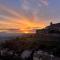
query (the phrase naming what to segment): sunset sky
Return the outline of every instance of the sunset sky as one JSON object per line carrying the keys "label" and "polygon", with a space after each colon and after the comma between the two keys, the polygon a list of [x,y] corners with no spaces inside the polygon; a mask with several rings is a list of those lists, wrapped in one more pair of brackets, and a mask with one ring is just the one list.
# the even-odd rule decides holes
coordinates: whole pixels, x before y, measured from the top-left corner
{"label": "sunset sky", "polygon": [[60,22],[60,0],[0,0],[0,30],[3,31],[4,29],[4,31],[8,29],[18,29],[18,31],[24,33],[33,32],[36,30],[34,29],[38,29],[41,28],[39,29],[46,27],[48,24],[49,26],[49,24],[52,20],[53,23],[57,23]]}

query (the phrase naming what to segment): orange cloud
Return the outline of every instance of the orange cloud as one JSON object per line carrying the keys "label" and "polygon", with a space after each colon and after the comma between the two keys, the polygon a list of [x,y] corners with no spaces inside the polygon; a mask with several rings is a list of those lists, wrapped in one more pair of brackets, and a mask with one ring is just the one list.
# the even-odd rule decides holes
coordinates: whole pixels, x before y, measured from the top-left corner
{"label": "orange cloud", "polygon": [[2,5],[0,5],[0,12],[3,11],[3,12],[7,12],[7,14],[9,14],[19,17],[21,16],[19,13],[14,10],[9,8],[9,7]]}
{"label": "orange cloud", "polygon": [[9,13],[10,14],[15,16],[15,15],[19,18],[15,18],[10,16],[6,16],[4,15],[0,16],[0,17],[4,19],[1,20],[0,18],[0,24],[1,24],[0,28],[5,28],[3,29],[8,28],[17,28],[21,31],[19,32],[28,33],[35,31],[33,30],[40,28],[40,29],[45,27],[46,25],[45,21],[39,20],[41,21],[35,21],[34,17],[31,19],[26,16],[22,16],[24,15],[18,13],[14,10],[10,9],[9,8],[4,6],[0,6],[1,9]]}
{"label": "orange cloud", "polygon": [[0,21],[0,24],[2,24],[3,28],[17,28],[21,31],[20,32],[26,33],[29,32],[33,32],[33,30],[40,28],[40,29],[45,27],[46,25],[44,24],[47,24],[43,21],[39,21],[37,22],[33,20],[31,20],[27,17],[23,17],[25,16],[21,17],[21,18],[17,20],[18,19],[13,19],[4,21]]}

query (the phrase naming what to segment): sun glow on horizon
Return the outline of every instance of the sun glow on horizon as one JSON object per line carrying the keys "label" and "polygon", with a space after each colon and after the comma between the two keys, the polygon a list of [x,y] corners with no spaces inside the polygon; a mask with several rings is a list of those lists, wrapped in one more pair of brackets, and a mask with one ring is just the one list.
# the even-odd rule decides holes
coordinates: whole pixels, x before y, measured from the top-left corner
{"label": "sun glow on horizon", "polygon": [[1,25],[0,29],[1,27],[5,29],[6,28],[15,28],[19,29],[20,33],[22,32],[23,33],[33,33],[35,29],[41,29],[45,27],[46,26],[44,22],[41,21],[39,22],[34,21],[29,19],[25,17],[21,17],[23,18],[17,20],[17,19],[7,21],[3,22],[4,21],[0,22],[1,24]]}

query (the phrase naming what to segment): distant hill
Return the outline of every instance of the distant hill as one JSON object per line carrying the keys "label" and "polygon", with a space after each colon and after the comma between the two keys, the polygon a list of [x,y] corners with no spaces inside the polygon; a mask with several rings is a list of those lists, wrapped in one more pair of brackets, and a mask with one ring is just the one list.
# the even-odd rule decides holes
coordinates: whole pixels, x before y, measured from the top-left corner
{"label": "distant hill", "polygon": [[60,23],[55,23],[57,24],[50,23],[50,25],[43,29],[39,29],[35,31],[38,33],[49,33],[47,34],[51,33],[55,33],[58,34],[56,33],[60,34]]}
{"label": "distant hill", "polygon": [[52,24],[51,22],[50,26],[48,26],[44,29],[46,30],[50,33],[60,33],[60,23]]}
{"label": "distant hill", "polygon": [[50,26],[45,27],[49,29],[50,28],[60,29],[60,23],[55,23],[57,24],[50,23]]}

